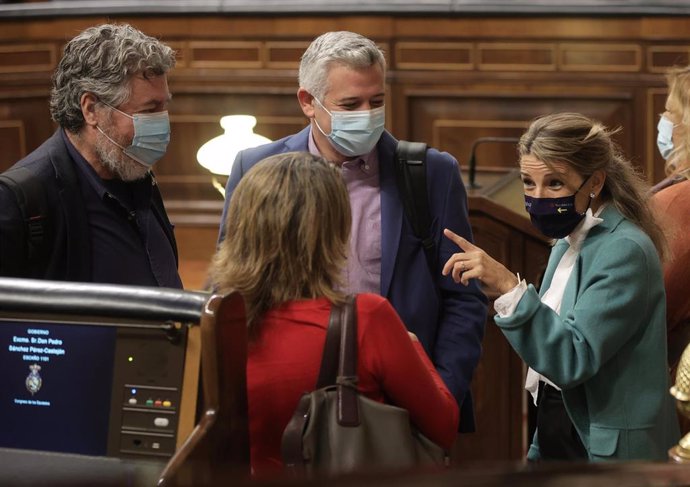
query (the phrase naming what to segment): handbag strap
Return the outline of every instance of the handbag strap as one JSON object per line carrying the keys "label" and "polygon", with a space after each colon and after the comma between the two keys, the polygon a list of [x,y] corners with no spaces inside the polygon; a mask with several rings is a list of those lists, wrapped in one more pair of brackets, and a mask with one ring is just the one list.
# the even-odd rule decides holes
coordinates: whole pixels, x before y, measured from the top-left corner
{"label": "handbag strap", "polygon": [[354,427],[360,425],[357,381],[357,325],[356,302],[355,296],[348,295],[345,303],[339,310],[341,329],[338,376],[336,380],[338,399],[338,423],[342,426]]}
{"label": "handbag strap", "polygon": [[328,327],[323,351],[319,374],[315,388],[315,390],[331,385],[335,385],[339,366],[339,350],[341,342],[342,324],[341,314],[342,312],[342,306],[333,304],[331,308]]}
{"label": "handbag strap", "polygon": [[[338,386],[338,420],[340,424],[356,422],[354,426],[359,424],[356,396],[356,349],[357,345],[356,336],[356,314],[354,306],[354,296],[349,295],[344,306],[335,305],[331,307],[326,337],[316,389],[347,382],[340,377],[352,376],[349,383],[354,382],[354,388],[349,386]],[[300,399],[294,414],[284,430],[281,445],[281,454],[286,467],[291,471],[298,474],[304,471],[304,461],[302,449],[302,436],[308,419],[311,403],[310,394],[304,394]],[[352,417],[352,392],[354,390],[355,418]],[[354,346],[354,356],[351,350]],[[345,353],[346,349],[351,353]]]}

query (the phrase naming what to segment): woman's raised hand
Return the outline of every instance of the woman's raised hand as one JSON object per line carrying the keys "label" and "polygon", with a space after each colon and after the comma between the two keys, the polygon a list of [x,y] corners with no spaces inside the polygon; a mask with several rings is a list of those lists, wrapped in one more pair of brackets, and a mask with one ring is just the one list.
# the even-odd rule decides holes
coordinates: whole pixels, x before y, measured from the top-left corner
{"label": "woman's raised hand", "polygon": [[464,251],[453,254],[444,265],[442,272],[444,276],[450,274],[454,282],[460,282],[464,285],[469,284],[469,279],[476,278],[483,282],[487,287],[503,295],[517,285],[518,281],[517,277],[500,263],[491,257],[483,250],[448,229],[444,229],[444,235]]}

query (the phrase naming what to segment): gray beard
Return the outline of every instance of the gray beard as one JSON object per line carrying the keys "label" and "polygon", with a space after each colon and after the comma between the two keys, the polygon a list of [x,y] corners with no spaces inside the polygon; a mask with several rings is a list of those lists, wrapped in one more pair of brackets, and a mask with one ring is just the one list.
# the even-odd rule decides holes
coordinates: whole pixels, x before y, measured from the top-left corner
{"label": "gray beard", "polygon": [[123,181],[129,182],[143,179],[149,171],[149,169],[126,155],[123,151],[104,136],[99,133],[95,144],[95,150],[102,164],[115,175]]}

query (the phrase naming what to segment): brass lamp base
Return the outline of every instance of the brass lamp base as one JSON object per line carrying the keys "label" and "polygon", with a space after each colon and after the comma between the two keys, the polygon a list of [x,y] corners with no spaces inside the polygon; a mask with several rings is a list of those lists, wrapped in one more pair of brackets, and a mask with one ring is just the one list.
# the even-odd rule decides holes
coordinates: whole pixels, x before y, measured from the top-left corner
{"label": "brass lamp base", "polygon": [[669,459],[673,462],[678,463],[690,463],[690,433],[682,438],[677,445],[671,448],[668,452]]}

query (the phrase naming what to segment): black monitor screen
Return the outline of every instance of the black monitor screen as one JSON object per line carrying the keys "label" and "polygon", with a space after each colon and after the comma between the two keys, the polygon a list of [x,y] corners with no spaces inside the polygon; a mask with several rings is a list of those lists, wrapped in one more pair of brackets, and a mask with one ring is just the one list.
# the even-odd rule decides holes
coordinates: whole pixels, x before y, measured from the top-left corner
{"label": "black monitor screen", "polygon": [[105,455],[107,449],[115,348],[117,330],[112,327],[0,321],[0,447],[19,448],[97,455]]}

